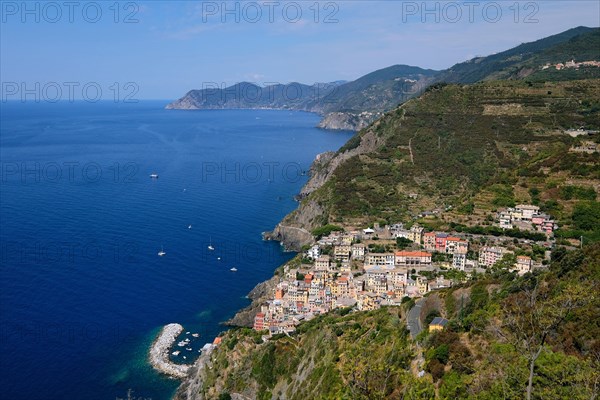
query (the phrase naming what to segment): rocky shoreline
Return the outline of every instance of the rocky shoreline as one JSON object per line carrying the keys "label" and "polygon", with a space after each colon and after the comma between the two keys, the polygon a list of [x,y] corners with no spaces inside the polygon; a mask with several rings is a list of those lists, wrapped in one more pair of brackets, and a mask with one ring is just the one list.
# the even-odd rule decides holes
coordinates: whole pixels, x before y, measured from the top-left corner
{"label": "rocky shoreline", "polygon": [[169,352],[177,337],[184,329],[182,325],[176,323],[172,323],[164,326],[152,345],[149,354],[149,359],[151,364],[157,371],[175,378],[182,379],[187,376],[191,366],[189,365],[176,364],[170,361],[169,356]]}
{"label": "rocky shoreline", "polygon": [[260,306],[265,302],[271,298],[276,286],[279,282],[279,277],[276,275],[267,280],[259,283],[252,289],[248,295],[248,298],[252,301],[250,305],[238,311],[234,317],[224,323],[224,325],[230,326],[247,327],[252,327],[254,323],[254,317],[260,310]]}
{"label": "rocky shoreline", "polygon": [[338,112],[324,113],[317,110],[302,108],[276,107],[269,106],[259,107],[258,106],[248,107],[218,106],[207,106],[199,107],[192,101],[186,97],[165,105],[166,110],[182,110],[186,111],[209,110],[259,110],[300,111],[314,113],[318,114],[321,118],[316,127],[328,130],[341,130],[358,131],[369,125],[375,118],[373,113],[360,113],[360,114],[344,112]]}

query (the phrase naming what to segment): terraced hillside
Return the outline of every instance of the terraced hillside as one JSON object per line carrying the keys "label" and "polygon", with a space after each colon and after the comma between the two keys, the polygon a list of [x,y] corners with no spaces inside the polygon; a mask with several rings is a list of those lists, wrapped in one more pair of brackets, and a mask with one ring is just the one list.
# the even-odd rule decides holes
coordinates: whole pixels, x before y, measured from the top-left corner
{"label": "terraced hillside", "polygon": [[438,210],[441,222],[448,220],[470,224],[478,223],[501,204],[534,202],[560,219],[567,236],[583,232],[599,239],[598,229],[579,224],[576,213],[592,215],[598,212],[597,194],[600,189],[600,154],[596,151],[588,152],[576,151],[583,146],[598,146],[600,135],[571,137],[566,131],[583,127],[589,130],[599,130],[600,112],[600,79],[543,83],[520,81],[493,81],[466,86],[440,84],[432,86],[421,96],[403,104],[351,139],[337,154],[325,157],[313,169],[313,176],[304,191],[304,197],[298,210],[289,215],[275,231],[275,237],[285,241],[285,227],[290,226],[311,230],[323,224],[363,225],[378,221],[410,221],[423,211]]}

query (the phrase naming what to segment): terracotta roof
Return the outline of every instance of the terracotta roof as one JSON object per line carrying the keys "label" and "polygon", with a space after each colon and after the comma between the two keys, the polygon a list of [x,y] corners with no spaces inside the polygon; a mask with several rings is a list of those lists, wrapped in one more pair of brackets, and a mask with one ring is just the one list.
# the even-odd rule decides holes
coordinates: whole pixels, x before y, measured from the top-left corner
{"label": "terracotta roof", "polygon": [[418,251],[400,251],[395,253],[396,256],[416,257],[431,257],[431,254],[426,252]]}

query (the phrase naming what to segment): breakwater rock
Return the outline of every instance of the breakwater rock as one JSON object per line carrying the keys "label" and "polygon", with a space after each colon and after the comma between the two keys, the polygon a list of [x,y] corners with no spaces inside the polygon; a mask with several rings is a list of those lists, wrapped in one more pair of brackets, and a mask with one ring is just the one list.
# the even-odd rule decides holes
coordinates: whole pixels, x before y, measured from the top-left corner
{"label": "breakwater rock", "polygon": [[177,337],[185,329],[180,324],[172,323],[163,327],[160,333],[153,343],[150,350],[149,355],[150,362],[153,367],[160,372],[175,378],[181,379],[185,378],[188,374],[190,367],[189,365],[185,365],[173,363],[169,358],[169,352]]}

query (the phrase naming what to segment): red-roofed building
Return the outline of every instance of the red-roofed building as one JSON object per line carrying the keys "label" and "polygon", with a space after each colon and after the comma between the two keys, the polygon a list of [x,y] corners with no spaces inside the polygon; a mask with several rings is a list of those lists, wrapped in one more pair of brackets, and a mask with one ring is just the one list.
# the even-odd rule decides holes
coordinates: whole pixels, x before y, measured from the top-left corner
{"label": "red-roofed building", "polygon": [[341,277],[337,279],[337,294],[343,296],[348,294],[349,292],[348,278],[344,276]]}
{"label": "red-roofed building", "polygon": [[314,277],[311,273],[305,275],[304,282],[309,285],[310,285]]}
{"label": "red-roofed building", "polygon": [[464,253],[468,252],[468,242],[464,240],[457,237],[447,237],[446,242],[445,253],[449,254],[453,254],[457,252]]}
{"label": "red-roofed building", "polygon": [[214,345],[219,345],[221,343],[222,339],[221,337],[216,337],[213,342]]}
{"label": "red-roofed building", "polygon": [[432,257],[431,253],[420,251],[400,251],[395,253],[395,265],[409,265],[422,266],[431,265],[432,261]]}
{"label": "red-roofed building", "polygon": [[425,249],[429,251],[434,251],[435,249],[436,233],[434,232],[428,232],[423,235],[423,240]]}

